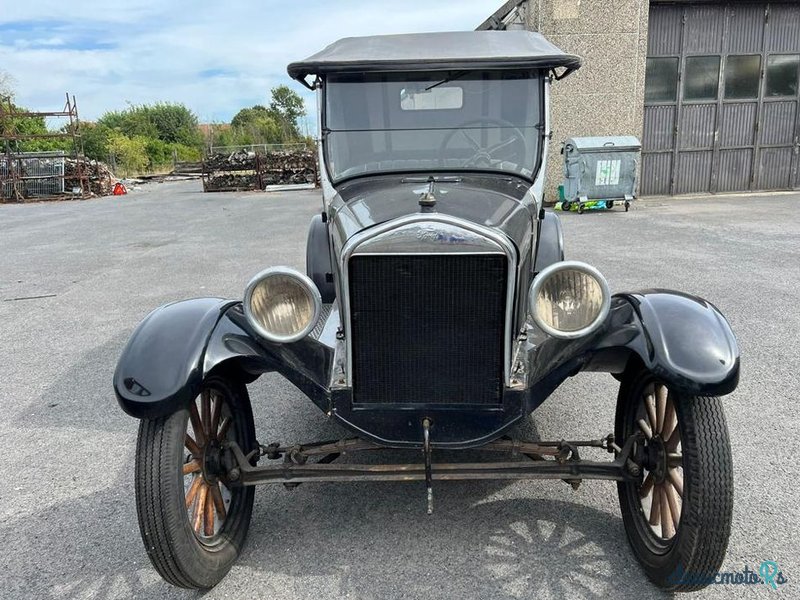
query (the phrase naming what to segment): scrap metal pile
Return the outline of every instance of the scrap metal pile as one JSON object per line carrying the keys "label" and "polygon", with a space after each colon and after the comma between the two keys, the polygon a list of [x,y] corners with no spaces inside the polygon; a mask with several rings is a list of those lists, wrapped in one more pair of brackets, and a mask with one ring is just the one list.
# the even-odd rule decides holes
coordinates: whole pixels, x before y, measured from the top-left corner
{"label": "scrap metal pile", "polygon": [[81,161],[67,157],[65,164],[65,186],[67,190],[80,188],[81,175],[83,175],[84,185],[89,185],[86,191],[95,196],[105,196],[112,195],[115,186],[118,181],[115,177],[108,165],[100,161],[92,160],[87,160]]}
{"label": "scrap metal pile", "polygon": [[118,181],[107,165],[100,161],[60,156],[48,156],[44,153],[34,154],[0,155],[0,201],[13,202],[50,199],[70,199],[112,195],[114,188]]}
{"label": "scrap metal pile", "polygon": [[207,156],[203,163],[203,181],[204,191],[237,191],[262,190],[271,185],[316,184],[318,180],[318,170],[315,150],[308,148],[270,151],[263,153],[241,150],[227,155],[221,154],[214,154]]}
{"label": "scrap metal pile", "polygon": [[270,152],[262,158],[260,174],[264,185],[311,184],[317,184],[317,160],[316,151],[309,149],[287,150]]}
{"label": "scrap metal pile", "polygon": [[[107,195],[112,193],[116,181],[106,165],[87,160],[83,153],[76,98],[66,93],[64,106],[61,110],[49,111],[30,111],[17,107],[9,96],[0,98],[0,156],[0,202],[15,202],[85,198],[95,195]],[[28,151],[25,147],[28,142],[39,139],[50,139],[62,141],[58,146],[71,148],[71,157],[65,150],[49,151]],[[37,120],[43,123],[48,119],[57,121],[48,123],[50,129],[46,132],[32,133],[20,125]]]}

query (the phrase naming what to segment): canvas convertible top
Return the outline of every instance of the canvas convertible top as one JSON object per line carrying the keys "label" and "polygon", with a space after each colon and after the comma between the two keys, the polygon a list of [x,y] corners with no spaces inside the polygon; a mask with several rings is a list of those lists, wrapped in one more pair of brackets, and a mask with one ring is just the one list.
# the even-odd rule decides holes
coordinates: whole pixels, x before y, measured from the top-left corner
{"label": "canvas convertible top", "polygon": [[305,78],[310,75],[322,75],[334,72],[375,72],[425,70],[540,68],[546,69],[566,68],[559,78],[578,68],[581,63],[580,57],[564,53],[538,33],[516,30],[512,31],[480,31],[409,34],[343,38],[303,61],[291,63],[287,70],[291,77],[307,85]]}

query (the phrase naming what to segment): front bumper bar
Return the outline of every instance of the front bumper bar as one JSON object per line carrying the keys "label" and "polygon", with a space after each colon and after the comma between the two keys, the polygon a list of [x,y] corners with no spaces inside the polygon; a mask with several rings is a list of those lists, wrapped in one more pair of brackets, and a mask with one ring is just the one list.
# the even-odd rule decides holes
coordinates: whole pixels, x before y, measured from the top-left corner
{"label": "front bumper bar", "polygon": [[[614,445],[611,437],[589,442],[546,442],[532,443],[509,440],[498,440],[484,446],[480,450],[503,451],[518,459],[500,462],[430,463],[430,477],[433,481],[480,480],[563,479],[575,487],[584,479],[624,481],[635,480],[640,476],[640,468],[630,459],[635,435],[621,448]],[[227,445],[234,463],[228,471],[227,479],[233,486],[249,486],[272,483],[297,484],[307,482],[410,481],[422,481],[426,479],[426,466],[424,462],[399,464],[369,464],[333,463],[342,453],[363,450],[381,449],[381,446],[358,440],[345,440],[338,442],[283,448],[274,445],[263,448],[261,453],[273,458],[285,458],[283,463],[256,467],[251,463],[259,452],[255,451],[246,456],[234,442]],[[587,461],[580,458],[577,449],[582,446],[605,448],[616,455],[613,461]],[[308,463],[308,458],[322,456],[318,462]]]}

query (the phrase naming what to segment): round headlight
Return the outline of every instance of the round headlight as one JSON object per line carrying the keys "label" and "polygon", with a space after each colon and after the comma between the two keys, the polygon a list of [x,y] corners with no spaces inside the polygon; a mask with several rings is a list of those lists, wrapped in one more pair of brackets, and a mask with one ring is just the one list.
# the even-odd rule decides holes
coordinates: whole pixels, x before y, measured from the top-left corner
{"label": "round headlight", "polygon": [[587,335],[596,329],[607,316],[610,304],[610,294],[607,282],[598,270],[587,264],[575,261],[562,261],[547,267],[538,274],[531,287],[529,298],[529,311],[536,324],[547,334],[561,338],[575,338]]}
{"label": "round headlight", "polygon": [[321,295],[314,283],[306,276],[292,269],[283,267],[274,267],[264,271],[251,280],[246,289],[243,303],[245,316],[252,327],[267,340],[278,343],[287,343],[296,341],[306,336],[315,326],[319,317],[321,306]]}

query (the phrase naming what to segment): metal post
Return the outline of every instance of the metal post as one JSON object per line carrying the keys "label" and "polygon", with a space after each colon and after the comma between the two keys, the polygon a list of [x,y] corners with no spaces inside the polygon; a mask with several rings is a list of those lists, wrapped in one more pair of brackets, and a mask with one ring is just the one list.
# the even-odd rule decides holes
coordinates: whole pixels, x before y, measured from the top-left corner
{"label": "metal post", "polygon": [[727,46],[729,33],[730,21],[730,11],[728,6],[724,6],[723,29],[720,45],[720,60],[718,78],[714,133],[712,144],[712,150],[711,169],[709,185],[709,191],[714,194],[718,189],[719,172],[720,150],[720,132],[723,115],[724,80],[724,75],[727,64],[727,58],[728,50]]}
{"label": "metal post", "polygon": [[669,187],[669,195],[676,195],[676,181],[678,173],[678,167],[680,152],[680,122],[682,110],[682,100],[684,84],[684,76],[686,52],[685,53],[686,33],[687,9],[683,6],[681,23],[679,49],[678,85],[675,109],[675,122],[673,130],[673,159],[671,167],[671,171]]}
{"label": "metal post", "polygon": [[768,57],[768,51],[770,39],[769,14],[769,4],[764,9],[763,31],[761,55],[761,68],[755,128],[753,139],[753,150],[751,164],[751,169],[748,188],[751,191],[759,188],[761,152],[762,128],[764,113],[764,100],[766,84],[766,73]]}
{"label": "metal post", "polygon": [[423,421],[424,448],[423,448],[425,459],[425,476],[427,500],[427,514],[431,515],[433,512],[432,475],[431,456],[432,452],[430,442],[430,427],[431,423],[430,419],[426,418]]}

